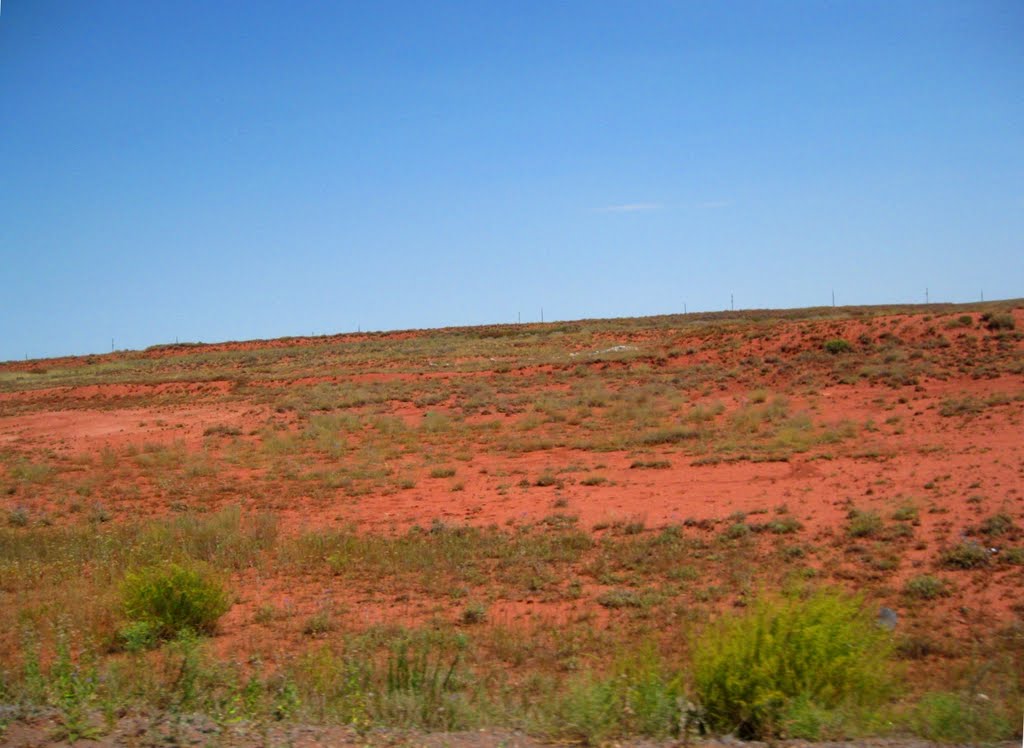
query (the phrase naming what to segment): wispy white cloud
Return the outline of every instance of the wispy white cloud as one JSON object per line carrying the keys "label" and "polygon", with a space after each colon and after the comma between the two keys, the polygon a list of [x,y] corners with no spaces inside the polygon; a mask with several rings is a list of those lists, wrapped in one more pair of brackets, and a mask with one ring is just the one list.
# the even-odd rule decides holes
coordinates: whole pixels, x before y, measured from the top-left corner
{"label": "wispy white cloud", "polygon": [[610,205],[600,208],[601,212],[614,212],[618,213],[635,212],[641,212],[658,210],[664,207],[662,203],[648,202],[641,203],[630,203]]}

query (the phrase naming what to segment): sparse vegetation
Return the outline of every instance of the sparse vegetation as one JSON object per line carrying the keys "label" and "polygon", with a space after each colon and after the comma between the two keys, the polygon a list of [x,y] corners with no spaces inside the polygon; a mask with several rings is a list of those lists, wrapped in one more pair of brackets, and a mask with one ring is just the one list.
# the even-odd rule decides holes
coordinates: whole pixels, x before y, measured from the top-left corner
{"label": "sparse vegetation", "polygon": [[[1020,710],[1018,613],[1024,553],[1016,490],[1021,393],[1020,333],[973,322],[985,311],[1010,314],[998,304],[930,309],[931,321],[912,310],[805,310],[750,317],[705,315],[344,336],[219,347],[187,346],[50,363],[0,365],[5,419],[61,417],[53,430],[8,431],[0,456],[0,700],[47,719],[65,741],[88,736],[122,714],[201,715],[222,731],[233,725],[344,724],[363,734],[383,725],[420,730],[511,727],[551,741],[606,743],[646,737],[684,741],[702,730],[822,740],[910,732],[943,740],[995,740],[1014,736],[1006,717]],[[824,580],[866,595],[863,607],[838,592],[797,592]],[[874,623],[879,604],[896,607],[900,623],[889,633]],[[97,417],[118,430],[95,437],[87,419]],[[976,662],[1005,662],[1000,671],[975,675]],[[892,646],[908,678],[879,655]],[[847,670],[864,659],[878,680]],[[997,595],[1010,602],[989,610],[978,602]],[[840,663],[832,643],[857,654]],[[748,663],[725,672],[721,657]]]}

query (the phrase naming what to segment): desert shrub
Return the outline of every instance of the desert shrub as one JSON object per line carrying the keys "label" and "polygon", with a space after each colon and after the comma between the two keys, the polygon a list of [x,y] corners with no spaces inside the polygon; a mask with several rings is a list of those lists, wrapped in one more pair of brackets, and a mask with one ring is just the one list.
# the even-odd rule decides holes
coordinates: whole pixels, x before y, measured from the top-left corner
{"label": "desert shrub", "polygon": [[986,565],[989,561],[989,552],[977,542],[970,541],[958,544],[943,551],[940,557],[940,564],[946,568],[957,569],[971,569]]}
{"label": "desert shrub", "polygon": [[969,396],[958,400],[954,398],[946,398],[940,403],[939,412],[943,417],[947,417],[969,415],[980,413],[984,410],[984,404],[975,398]]}
{"label": "desert shrub", "polygon": [[892,519],[899,521],[917,521],[919,518],[919,512],[916,506],[908,503],[902,505],[893,512]]}
{"label": "desert shrub", "polygon": [[693,660],[695,688],[711,728],[736,732],[741,738],[767,737],[777,732],[791,710],[801,705],[805,712],[811,705],[823,712],[846,706],[866,706],[883,701],[892,684],[888,664],[891,648],[887,634],[878,628],[857,599],[824,589],[804,598],[762,598],[743,617],[726,620],[706,632],[696,644]]}
{"label": "desert shrub", "polygon": [[823,346],[824,350],[829,353],[835,355],[852,351],[853,349],[850,343],[844,339],[836,338],[825,342]]}
{"label": "desert shrub", "polygon": [[641,434],[636,437],[636,442],[645,446],[655,446],[665,444],[671,444],[699,438],[702,434],[698,429],[689,427],[672,427],[659,429]]}
{"label": "desert shrub", "polygon": [[540,487],[548,487],[557,485],[559,482],[556,476],[549,471],[545,471],[535,480],[534,485]]}
{"label": "desert shrub", "polygon": [[766,529],[773,534],[790,534],[800,531],[803,527],[802,523],[794,517],[788,516],[782,516],[767,523]]}
{"label": "desert shrub", "polygon": [[948,584],[943,580],[930,575],[919,575],[908,580],[904,587],[904,593],[909,597],[920,599],[929,600],[948,596],[952,593]]}
{"label": "desert shrub", "polygon": [[986,328],[992,331],[1003,330],[1011,330],[1015,329],[1015,321],[1012,315],[1008,313],[984,313],[981,318]]}
{"label": "desert shrub", "polygon": [[461,623],[469,625],[486,623],[488,611],[485,604],[478,602],[472,602],[463,609],[461,616]]}
{"label": "desert shrub", "polygon": [[612,609],[634,607],[643,607],[644,603],[642,596],[634,591],[626,589],[612,589],[601,593],[597,598],[597,602],[604,607]]}
{"label": "desert shrub", "polygon": [[999,513],[986,518],[980,525],[979,530],[981,534],[990,537],[996,537],[1012,533],[1016,528],[1015,524],[1010,516],[1004,513]]}
{"label": "desert shrub", "polygon": [[197,633],[212,633],[219,619],[230,607],[229,596],[220,580],[205,567],[197,564],[185,566],[167,563],[142,568],[127,574],[121,586],[122,606],[130,625],[125,630],[130,630],[132,639],[138,641],[150,637],[154,639],[169,639],[188,629]]}
{"label": "desert shrub", "polygon": [[848,534],[852,537],[868,537],[876,534],[882,529],[882,519],[876,512],[870,511],[851,510],[848,515],[849,521],[847,529]]}
{"label": "desert shrub", "polygon": [[1010,565],[1024,565],[1024,548],[1021,548],[1010,548],[1005,550],[1002,555],[1001,558],[1002,563]]}
{"label": "desert shrub", "polygon": [[21,507],[17,507],[8,511],[8,524],[12,527],[26,527],[29,521],[29,517],[27,511]]}
{"label": "desert shrub", "polygon": [[630,469],[668,469],[671,467],[671,463],[666,460],[660,460],[646,461],[638,460],[631,463]]}
{"label": "desert shrub", "polygon": [[745,537],[751,533],[751,527],[744,522],[736,522],[731,525],[723,532],[722,536],[729,539],[737,539]]}
{"label": "desert shrub", "polygon": [[969,315],[965,314],[953,319],[947,321],[944,326],[948,329],[965,328],[973,326],[973,318]]}

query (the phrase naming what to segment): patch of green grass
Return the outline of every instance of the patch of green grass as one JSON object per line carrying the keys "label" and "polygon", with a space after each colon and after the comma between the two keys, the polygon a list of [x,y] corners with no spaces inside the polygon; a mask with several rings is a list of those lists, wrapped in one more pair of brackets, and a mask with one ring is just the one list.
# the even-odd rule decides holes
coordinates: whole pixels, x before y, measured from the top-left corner
{"label": "patch of green grass", "polygon": [[55,468],[47,463],[38,462],[34,462],[24,459],[20,459],[11,466],[8,470],[8,474],[11,479],[28,483],[37,484],[46,482],[56,474]]}
{"label": "patch of green grass", "polygon": [[926,693],[913,709],[912,726],[921,737],[943,743],[974,745],[1012,739],[1018,726],[999,711],[997,705],[986,696],[945,691]]}
{"label": "patch of green grass", "polygon": [[640,735],[655,738],[664,738],[686,733],[689,704],[686,699],[682,678],[668,670],[652,646],[647,646],[619,658],[611,673],[601,676],[591,672],[583,673],[570,680],[565,691],[548,700],[537,719],[537,731],[554,741],[603,746],[613,739]]}

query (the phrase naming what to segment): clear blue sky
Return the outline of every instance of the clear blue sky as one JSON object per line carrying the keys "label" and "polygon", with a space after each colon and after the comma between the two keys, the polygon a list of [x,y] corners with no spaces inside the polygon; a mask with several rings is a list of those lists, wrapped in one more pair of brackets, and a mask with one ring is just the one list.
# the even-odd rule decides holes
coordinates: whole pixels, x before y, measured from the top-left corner
{"label": "clear blue sky", "polygon": [[828,304],[832,287],[840,304],[924,301],[963,301],[1024,296],[1024,3],[983,1],[575,2],[170,2],[6,0],[0,12],[0,359],[92,352],[179,340],[211,341],[329,332],[536,320],[626,316],[729,308],[786,307]]}

